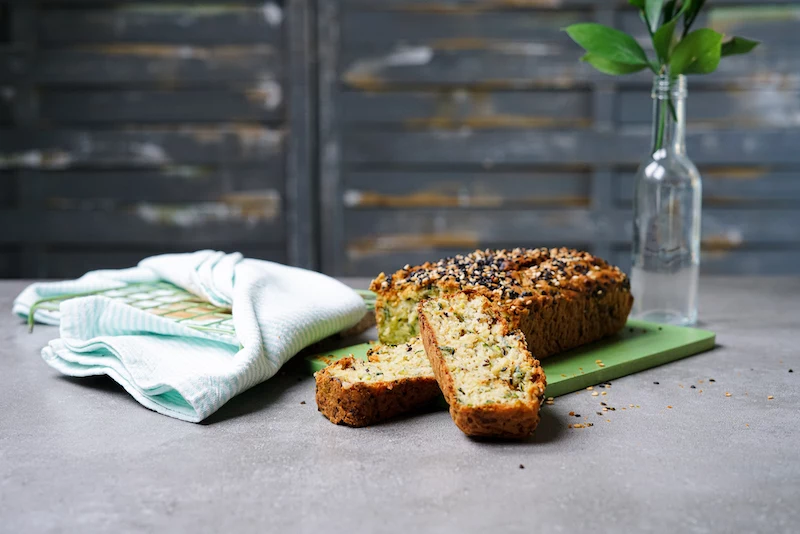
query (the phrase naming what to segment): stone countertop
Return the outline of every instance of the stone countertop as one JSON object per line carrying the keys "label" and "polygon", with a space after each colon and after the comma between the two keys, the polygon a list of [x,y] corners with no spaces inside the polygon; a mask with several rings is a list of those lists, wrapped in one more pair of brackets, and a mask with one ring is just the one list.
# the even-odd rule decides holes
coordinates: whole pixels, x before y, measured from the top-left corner
{"label": "stone countertop", "polygon": [[[24,286],[23,282],[0,281],[0,307],[6,314],[0,332],[0,532],[107,532],[111,531],[232,532],[648,532],[798,532],[800,522],[800,278],[702,278],[701,283],[701,326],[717,332],[718,347],[713,351],[614,381],[604,398],[593,397],[585,391],[562,397],[543,409],[542,422],[533,439],[520,443],[480,442],[464,437],[443,410],[356,430],[331,424],[316,411],[313,379],[294,361],[277,377],[238,396],[204,424],[184,423],[144,409],[108,377],[67,379],[43,363],[38,350],[58,333],[55,327],[37,326],[32,334],[8,312],[14,297]],[[585,417],[595,425],[582,429],[567,428]],[[617,409],[597,415],[600,399]]]}

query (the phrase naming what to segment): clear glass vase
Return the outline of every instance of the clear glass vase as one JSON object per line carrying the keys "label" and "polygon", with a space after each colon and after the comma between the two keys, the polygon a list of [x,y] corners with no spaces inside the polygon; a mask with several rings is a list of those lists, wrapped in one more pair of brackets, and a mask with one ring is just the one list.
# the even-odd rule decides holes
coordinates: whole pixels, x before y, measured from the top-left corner
{"label": "clear glass vase", "polygon": [[685,76],[673,78],[667,75],[655,76],[652,95],[654,102],[653,127],[653,148],[650,156],[639,168],[635,179],[633,252],[631,281],[634,300],[633,317],[650,321],[681,325],[694,325],[697,320],[697,300],[701,231],[701,206],[702,192],[701,177],[696,167],[687,156],[685,137],[685,105],[687,93]]}

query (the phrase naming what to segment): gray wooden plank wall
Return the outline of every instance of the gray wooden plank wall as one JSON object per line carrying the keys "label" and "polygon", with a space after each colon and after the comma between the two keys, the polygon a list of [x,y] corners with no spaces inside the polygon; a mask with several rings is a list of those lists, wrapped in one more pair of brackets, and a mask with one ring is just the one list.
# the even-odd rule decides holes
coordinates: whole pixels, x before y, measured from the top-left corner
{"label": "gray wooden plank wall", "polygon": [[[212,247],[319,268],[332,274],[365,275],[480,247],[563,245],[587,248],[627,267],[632,175],[649,142],[650,81],[646,74],[620,79],[600,75],[578,62],[580,52],[559,29],[573,22],[596,20],[632,31],[647,40],[636,16],[623,0],[226,0],[160,3],[153,0],[0,0],[0,276],[70,277],[92,268],[126,266],[151,253]],[[690,80],[690,154],[703,171],[705,192],[704,272],[797,274],[800,257],[800,57],[800,0],[714,0],[705,22],[718,29],[766,41],[754,55],[725,61],[718,74]]]}
{"label": "gray wooden plank wall", "polygon": [[[322,211],[322,267],[335,274],[366,275],[481,247],[560,245],[585,247],[628,267],[632,175],[649,146],[650,78],[646,75],[618,78],[601,75],[578,63],[580,52],[559,29],[577,21],[597,21],[629,29],[646,42],[646,34],[636,15],[622,1],[600,0],[513,1],[473,0],[332,0],[319,6],[320,132]],[[751,56],[726,60],[716,75],[690,79],[688,150],[704,176],[703,272],[710,273],[800,274],[800,62],[800,1],[765,2],[720,0],[712,2],[703,22],[729,34],[740,34],[766,42]]]}
{"label": "gray wooden plank wall", "polygon": [[134,1],[13,0],[0,3],[0,180],[0,276],[71,277],[93,268],[127,266],[152,253],[210,248],[241,251],[248,255],[311,266],[315,260],[308,194],[315,127],[309,116],[313,113],[312,48],[313,12],[308,1],[251,0],[169,3]]}

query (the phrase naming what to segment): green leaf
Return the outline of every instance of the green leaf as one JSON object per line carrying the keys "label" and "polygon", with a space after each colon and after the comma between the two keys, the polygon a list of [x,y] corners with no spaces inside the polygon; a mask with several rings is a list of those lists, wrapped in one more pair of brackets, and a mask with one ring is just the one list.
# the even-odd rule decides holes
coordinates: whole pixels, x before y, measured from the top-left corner
{"label": "green leaf", "polygon": [[629,4],[634,6],[640,9],[644,9],[645,7],[645,0],[629,0]]}
{"label": "green leaf", "polygon": [[647,68],[647,65],[635,65],[620,63],[609,60],[604,57],[590,53],[582,57],[581,60],[589,63],[600,72],[611,75],[621,75],[635,73]]}
{"label": "green leaf", "polygon": [[651,33],[656,32],[659,26],[661,15],[664,4],[664,0],[645,0],[645,12]]}
{"label": "green leaf", "polygon": [[674,32],[678,19],[673,19],[662,26],[658,29],[653,37],[653,44],[656,52],[660,60],[665,63],[669,62],[670,55]]}
{"label": "green leaf", "polygon": [[682,74],[707,74],[716,70],[721,57],[722,35],[714,30],[703,28],[690,33],[680,41],[673,51],[670,60],[670,73],[675,76]]}
{"label": "green leaf", "polygon": [[648,66],[648,60],[644,51],[635,39],[624,32],[596,23],[579,23],[567,27],[566,31],[571,38],[593,56],[597,56],[611,62],[637,66]]}
{"label": "green leaf", "polygon": [[721,55],[723,57],[734,55],[747,54],[760,44],[759,42],[740,37],[734,37],[722,44]]}

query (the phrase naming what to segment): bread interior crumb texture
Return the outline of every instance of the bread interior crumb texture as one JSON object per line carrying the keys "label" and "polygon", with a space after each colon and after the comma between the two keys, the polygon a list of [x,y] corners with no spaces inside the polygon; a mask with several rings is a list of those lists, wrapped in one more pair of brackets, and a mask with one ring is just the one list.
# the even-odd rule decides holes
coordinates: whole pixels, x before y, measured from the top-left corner
{"label": "bread interior crumb texture", "polygon": [[407,343],[395,346],[377,345],[368,352],[368,361],[355,360],[348,366],[344,368],[333,366],[329,367],[331,376],[339,379],[344,383],[367,382],[382,382],[393,381],[406,378],[425,377],[433,378],[433,372],[430,364],[425,354],[423,345],[419,338],[413,338]]}
{"label": "bread interior crumb texture", "polygon": [[499,318],[499,313],[484,297],[470,299],[465,295],[458,295],[453,298],[437,298],[426,301],[423,306],[437,336],[440,352],[453,379],[457,402],[467,406],[477,406],[498,403],[513,404],[515,399],[527,403],[541,394],[535,381],[537,361],[531,357],[526,347],[524,336],[518,331],[508,333],[505,321]]}

